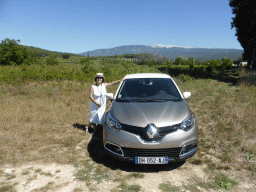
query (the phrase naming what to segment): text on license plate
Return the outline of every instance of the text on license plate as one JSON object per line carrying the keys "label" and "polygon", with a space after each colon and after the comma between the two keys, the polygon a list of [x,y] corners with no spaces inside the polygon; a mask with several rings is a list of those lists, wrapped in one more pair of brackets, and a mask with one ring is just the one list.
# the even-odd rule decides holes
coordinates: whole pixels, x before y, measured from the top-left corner
{"label": "text on license plate", "polygon": [[135,157],[135,164],[168,164],[168,157]]}

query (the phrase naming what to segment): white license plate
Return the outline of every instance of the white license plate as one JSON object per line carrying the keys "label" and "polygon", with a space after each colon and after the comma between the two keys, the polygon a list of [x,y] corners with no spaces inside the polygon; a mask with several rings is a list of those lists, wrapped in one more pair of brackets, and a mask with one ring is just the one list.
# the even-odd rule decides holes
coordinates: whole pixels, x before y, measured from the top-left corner
{"label": "white license plate", "polygon": [[168,157],[135,157],[135,164],[168,164]]}

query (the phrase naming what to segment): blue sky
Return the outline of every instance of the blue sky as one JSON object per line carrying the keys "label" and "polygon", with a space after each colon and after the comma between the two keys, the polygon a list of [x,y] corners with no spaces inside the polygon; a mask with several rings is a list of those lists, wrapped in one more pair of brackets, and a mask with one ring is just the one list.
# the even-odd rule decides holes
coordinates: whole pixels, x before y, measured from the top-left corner
{"label": "blue sky", "polygon": [[235,36],[235,29],[231,29],[231,23],[233,15],[229,6],[229,0],[0,0],[0,41],[6,38],[15,39],[20,39],[22,45],[32,46],[54,51],[78,53],[105,48],[111,48],[124,45],[171,45],[189,47],[218,48],[230,48],[243,49]]}

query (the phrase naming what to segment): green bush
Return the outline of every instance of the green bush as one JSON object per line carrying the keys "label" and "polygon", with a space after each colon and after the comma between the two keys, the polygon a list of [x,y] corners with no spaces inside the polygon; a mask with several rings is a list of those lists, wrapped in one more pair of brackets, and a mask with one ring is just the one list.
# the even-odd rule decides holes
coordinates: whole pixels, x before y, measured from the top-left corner
{"label": "green bush", "polygon": [[25,64],[27,65],[32,64],[33,60],[33,54],[27,50],[28,49],[23,46],[19,45],[20,40],[16,40],[7,38],[6,39],[1,41],[0,48],[0,65],[18,65]]}
{"label": "green bush", "polygon": [[183,82],[192,81],[196,79],[194,78],[189,76],[182,73],[182,74],[179,75],[179,76]]}
{"label": "green bush", "polygon": [[221,69],[223,70],[232,68],[233,61],[231,59],[227,58],[223,58],[222,61],[222,62],[220,66]]}
{"label": "green bush", "polygon": [[63,53],[62,56],[63,59],[69,59],[71,55],[68,53]]}
{"label": "green bush", "polygon": [[90,61],[90,59],[86,57],[82,57],[80,61],[80,64],[84,65],[82,64],[88,64]]}
{"label": "green bush", "polygon": [[57,55],[51,55],[47,57],[46,60],[46,64],[51,66],[58,65],[59,65],[59,61],[57,57]]}
{"label": "green bush", "polygon": [[[92,61],[86,65],[74,64],[69,64],[49,65],[43,58],[37,60],[37,64],[32,65],[8,66],[0,66],[0,81],[15,84],[21,84],[32,81],[59,80],[73,80],[86,82],[90,81],[94,81],[94,77],[97,72],[102,72],[106,78],[106,82],[110,82],[119,79],[123,78],[126,74],[135,73],[148,73],[161,72],[154,67],[150,67],[145,65],[140,66],[132,62],[121,61],[117,64],[110,63],[112,61],[107,62],[103,61],[102,63],[98,61]],[[48,62],[52,61],[47,58]]]}

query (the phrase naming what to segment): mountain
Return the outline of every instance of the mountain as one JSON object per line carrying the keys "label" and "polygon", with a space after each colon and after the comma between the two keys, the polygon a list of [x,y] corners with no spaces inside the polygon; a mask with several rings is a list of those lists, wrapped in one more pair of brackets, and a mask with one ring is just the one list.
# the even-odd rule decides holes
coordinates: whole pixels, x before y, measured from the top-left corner
{"label": "mountain", "polygon": [[120,46],[108,49],[99,49],[91,51],[81,53],[78,55],[87,56],[89,53],[89,56],[110,56],[119,55],[130,54],[147,53],[158,54],[158,55],[166,57],[168,59],[175,60],[177,57],[182,56],[186,58],[190,57],[188,56],[193,56],[195,59],[200,60],[223,59],[221,58],[225,57],[229,58],[233,60],[238,60],[239,57],[243,55],[243,50],[239,49],[233,49],[211,48],[201,48],[187,47],[183,47],[168,45],[126,45],[124,46]]}

